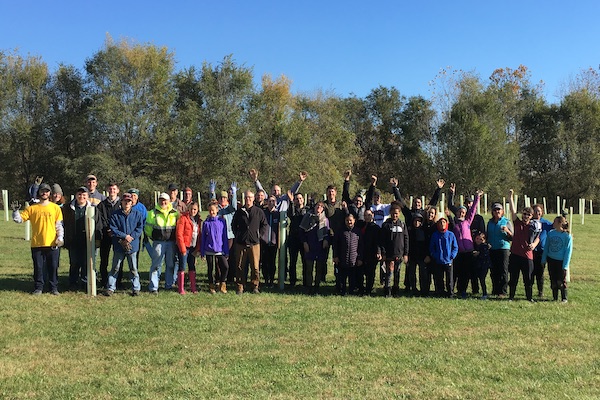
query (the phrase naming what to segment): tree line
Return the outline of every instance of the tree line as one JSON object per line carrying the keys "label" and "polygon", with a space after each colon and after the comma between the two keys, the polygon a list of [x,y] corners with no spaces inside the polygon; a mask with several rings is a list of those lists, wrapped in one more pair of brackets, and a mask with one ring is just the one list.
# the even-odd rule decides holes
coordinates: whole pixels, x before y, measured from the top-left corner
{"label": "tree line", "polygon": [[263,76],[260,85],[255,85],[252,68],[236,62],[230,54],[216,65],[205,62],[199,67],[175,68],[175,54],[166,47],[107,39],[104,47],[88,58],[82,71],[71,65],[60,65],[52,72],[41,57],[20,55],[10,51],[0,51],[0,187],[22,195],[36,175],[43,175],[46,181],[60,183],[66,193],[73,193],[89,172],[99,176],[101,186],[111,181],[139,188],[146,203],[154,190],[163,188],[172,182],[205,192],[211,178],[224,187],[233,179],[243,188],[252,186],[247,174],[248,168],[258,168],[265,183],[280,183],[288,188],[302,169],[309,173],[302,192],[323,193],[328,184],[342,185],[344,170],[353,170],[352,190],[368,187],[372,173],[384,181],[397,176],[403,195],[430,194],[438,177],[457,184],[459,193],[473,193],[477,188],[486,191],[491,199],[500,199],[509,187],[536,198],[561,196],[574,205],[578,198],[598,199],[600,180],[600,74],[596,69],[582,70],[570,83],[558,103],[549,103],[543,96],[541,83],[533,84],[527,67],[497,69],[487,80],[472,72],[442,70],[432,82],[432,98],[402,95],[398,88],[379,86],[363,98],[353,95],[345,97],[321,91],[309,94],[291,93],[291,81],[286,77]]}

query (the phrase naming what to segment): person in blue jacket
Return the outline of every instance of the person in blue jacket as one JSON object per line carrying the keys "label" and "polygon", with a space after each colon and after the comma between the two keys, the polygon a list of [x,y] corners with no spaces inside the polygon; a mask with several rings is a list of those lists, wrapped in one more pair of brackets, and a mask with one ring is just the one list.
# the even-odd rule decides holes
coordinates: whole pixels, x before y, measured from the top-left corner
{"label": "person in blue jacket", "polygon": [[437,295],[441,296],[454,297],[453,290],[454,285],[453,276],[453,262],[458,253],[458,244],[455,236],[453,232],[448,230],[448,220],[444,214],[437,220],[437,229],[432,235],[429,247],[431,257],[435,264],[434,271],[435,290]]}
{"label": "person in blue jacket", "polygon": [[144,220],[142,214],[138,211],[133,209],[132,195],[129,193],[123,193],[121,200],[121,209],[116,210],[110,217],[109,223],[112,234],[113,250],[113,257],[112,268],[109,274],[106,295],[110,296],[115,292],[118,273],[122,266],[123,260],[127,258],[132,286],[132,296],[138,296],[140,289],[140,280],[137,265],[137,253],[140,247],[140,240],[144,227]]}
{"label": "person in blue jacket", "polygon": [[558,301],[558,292],[560,289],[561,295],[561,299],[563,303],[567,303],[567,284],[566,279],[572,253],[572,237],[569,232],[569,226],[564,216],[557,216],[554,220],[553,225],[553,229],[547,234],[546,241],[542,257],[542,264],[548,263],[548,270],[550,277],[550,282],[554,300]]}

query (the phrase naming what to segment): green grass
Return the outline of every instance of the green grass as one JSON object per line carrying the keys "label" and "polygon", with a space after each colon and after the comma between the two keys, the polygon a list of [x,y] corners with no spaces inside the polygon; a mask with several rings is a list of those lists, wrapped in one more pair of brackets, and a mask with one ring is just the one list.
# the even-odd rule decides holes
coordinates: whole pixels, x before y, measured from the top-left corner
{"label": "green grass", "polygon": [[[262,295],[209,295],[206,291],[185,297],[169,291],[154,297],[147,294],[135,298],[122,291],[111,297],[88,298],[84,293],[65,292],[60,296],[30,296],[33,285],[29,244],[23,240],[23,225],[0,221],[0,320],[3,326],[0,341],[0,399],[152,398],[179,399],[208,398],[311,398],[502,399],[600,399],[600,369],[599,274],[600,216],[587,217],[585,226],[574,225],[575,247],[568,304],[549,302],[457,300],[401,297],[396,299],[325,296],[314,297],[265,291]],[[67,287],[68,256],[63,252],[60,270],[60,288]],[[147,285],[148,255],[143,253],[141,264],[143,285]],[[524,298],[522,283],[516,296]],[[205,263],[199,267],[205,274]]]}

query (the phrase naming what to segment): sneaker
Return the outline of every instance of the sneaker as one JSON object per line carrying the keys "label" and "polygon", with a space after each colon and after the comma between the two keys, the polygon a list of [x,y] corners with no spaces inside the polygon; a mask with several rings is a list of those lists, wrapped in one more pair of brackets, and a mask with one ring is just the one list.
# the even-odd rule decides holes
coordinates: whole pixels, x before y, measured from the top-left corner
{"label": "sneaker", "polygon": [[258,288],[254,288],[252,293],[255,294],[260,294],[260,292]]}
{"label": "sneaker", "polygon": [[488,295],[482,295],[480,299],[483,300],[487,300],[488,299]]}
{"label": "sneaker", "polygon": [[42,294],[42,290],[36,289],[38,290],[35,290],[30,294],[35,295],[40,295]]}
{"label": "sneaker", "polygon": [[243,290],[237,290],[236,293],[236,295],[242,295],[243,294]]}
{"label": "sneaker", "polygon": [[104,292],[104,296],[109,297],[113,295],[114,291],[112,290],[107,290]]}
{"label": "sneaker", "polygon": [[55,289],[51,291],[51,294],[56,296],[60,294],[58,290],[56,289]]}
{"label": "sneaker", "polygon": [[140,292],[139,290],[133,290],[132,292],[132,296],[139,296]]}
{"label": "sneaker", "polygon": [[561,302],[563,303],[567,303],[568,301],[566,298],[564,300],[563,298]]}
{"label": "sneaker", "polygon": [[154,295],[158,295],[158,291],[157,290],[153,290],[149,292],[151,293],[149,294]]}

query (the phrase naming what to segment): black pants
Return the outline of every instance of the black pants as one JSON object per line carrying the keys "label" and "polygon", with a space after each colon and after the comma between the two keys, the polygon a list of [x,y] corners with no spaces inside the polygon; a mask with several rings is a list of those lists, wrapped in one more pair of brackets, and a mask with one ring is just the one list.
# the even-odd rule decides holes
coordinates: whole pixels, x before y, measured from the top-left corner
{"label": "black pants", "polygon": [[534,266],[532,278],[532,284],[537,283],[538,294],[541,296],[543,293],[544,279],[544,275],[545,265],[541,263],[542,257],[542,251],[533,251],[534,256],[533,261]]}
{"label": "black pants", "polygon": [[[409,260],[406,266],[406,278],[408,278],[408,284],[406,284],[407,279],[405,279],[405,287],[415,293],[417,292],[417,268],[419,271],[419,281],[423,280],[422,272],[421,271],[425,263],[424,261],[424,257],[411,257],[409,254]],[[420,286],[423,286],[422,282]]]}
{"label": "black pants", "polygon": [[275,278],[276,268],[276,259],[278,247],[274,245],[266,245],[265,243],[261,243],[261,261],[263,276],[263,278],[266,284],[273,284]]}
{"label": "black pants", "polygon": [[454,280],[453,271],[453,264],[435,264],[435,270],[434,274],[435,284],[435,289],[436,295],[441,296],[453,297]]}
{"label": "black pants", "polygon": [[306,282],[304,282],[304,276],[306,268],[306,263],[303,248],[303,244],[300,239],[289,237],[288,242],[289,262],[288,271],[289,281],[292,286],[296,284],[297,280],[297,264],[298,258],[300,258],[302,266],[303,285],[306,286]]}
{"label": "black pants", "polygon": [[365,286],[364,293],[369,294],[371,293],[374,287],[375,278],[377,266],[379,265],[379,261],[375,259],[366,261],[363,267],[364,276],[365,280]]}
{"label": "black pants", "polygon": [[[110,259],[110,252],[112,245],[112,238],[105,231],[100,242],[100,251],[99,249],[100,257],[100,264],[99,271],[100,269],[101,287],[106,288],[108,281],[108,267]],[[122,268],[120,268],[119,272],[122,278]],[[122,279],[118,279],[119,282]]]}
{"label": "black pants", "polygon": [[[458,292],[462,295],[466,293],[468,285],[471,280],[473,274],[474,268],[474,258],[472,252],[463,252],[459,253],[454,261],[454,271],[457,278],[457,282]],[[474,293],[478,292],[478,287],[476,292],[473,286],[472,287],[473,294]]]}
{"label": "black pants", "polygon": [[566,271],[563,267],[563,260],[556,260],[549,257],[548,256],[547,260],[549,276],[550,276],[550,283],[553,294],[553,299],[558,301],[558,291],[561,290],[561,296],[562,300],[567,300],[567,292]]}
{"label": "black pants", "polygon": [[227,279],[229,268],[228,259],[223,255],[206,255],[207,264],[208,272],[208,278],[209,284],[213,285],[217,283],[225,282]]}
{"label": "black pants", "polygon": [[490,275],[492,283],[492,295],[506,295],[508,286],[508,270],[510,250],[506,249],[501,249],[497,250],[490,250],[491,267],[490,271]]}
{"label": "black pants", "polygon": [[428,296],[430,293],[430,287],[433,280],[433,276],[435,265],[433,262],[426,263],[423,259],[423,262],[420,262],[418,266],[419,272],[419,284],[420,292],[422,296]]}
{"label": "black pants", "polygon": [[511,254],[509,258],[509,295],[510,299],[514,298],[521,273],[522,273],[527,301],[532,299],[532,281],[531,279],[533,271],[533,261],[524,257],[515,254]]}

